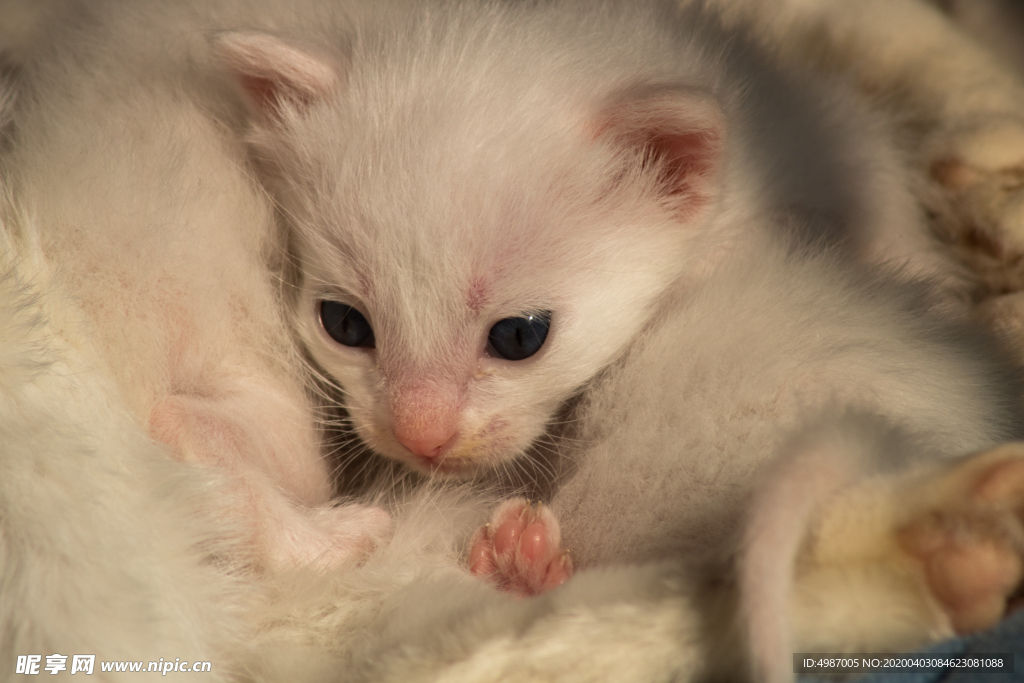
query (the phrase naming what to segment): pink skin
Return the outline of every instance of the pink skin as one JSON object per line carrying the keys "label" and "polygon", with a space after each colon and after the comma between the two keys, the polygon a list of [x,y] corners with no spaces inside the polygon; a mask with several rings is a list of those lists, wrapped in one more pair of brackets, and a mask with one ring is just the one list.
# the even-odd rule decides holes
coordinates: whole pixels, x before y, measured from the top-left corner
{"label": "pink skin", "polygon": [[481,528],[474,534],[469,555],[470,573],[486,578],[503,590],[524,597],[538,594],[559,586],[571,576],[573,569],[568,553],[560,548],[560,533],[558,524],[551,512],[542,504],[532,505],[524,499],[516,498],[505,502],[495,511],[489,524]]}
{"label": "pink skin", "polygon": [[460,402],[456,392],[446,391],[444,385],[421,383],[402,387],[395,392],[391,407],[393,432],[397,440],[412,454],[426,463],[442,458],[454,445],[458,438],[458,420],[460,409]]}
{"label": "pink skin", "polygon": [[489,285],[487,279],[479,275],[473,277],[466,294],[466,306],[475,314],[479,314],[487,304],[489,300]]}
{"label": "pink skin", "polygon": [[1024,459],[1017,457],[990,464],[971,484],[957,509],[938,510],[904,528],[899,536],[903,548],[920,562],[931,592],[943,607],[957,633],[963,634],[991,628],[1008,612],[1020,607],[1024,565],[1021,543],[1024,538]]}

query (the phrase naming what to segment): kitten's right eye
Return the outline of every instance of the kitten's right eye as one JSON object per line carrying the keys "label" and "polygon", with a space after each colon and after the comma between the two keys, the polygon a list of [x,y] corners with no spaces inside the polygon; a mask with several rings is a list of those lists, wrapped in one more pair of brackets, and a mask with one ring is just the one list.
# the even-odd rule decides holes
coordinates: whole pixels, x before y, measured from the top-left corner
{"label": "kitten's right eye", "polygon": [[372,328],[364,315],[352,306],[335,301],[325,300],[320,303],[320,318],[323,328],[334,340],[343,345],[351,347],[363,347],[370,348],[374,347],[375,341]]}
{"label": "kitten's right eye", "polygon": [[491,329],[488,336],[489,346],[496,354],[502,358],[513,361],[523,360],[536,354],[544,344],[550,327],[551,312],[545,312],[535,315],[508,318],[498,321]]}

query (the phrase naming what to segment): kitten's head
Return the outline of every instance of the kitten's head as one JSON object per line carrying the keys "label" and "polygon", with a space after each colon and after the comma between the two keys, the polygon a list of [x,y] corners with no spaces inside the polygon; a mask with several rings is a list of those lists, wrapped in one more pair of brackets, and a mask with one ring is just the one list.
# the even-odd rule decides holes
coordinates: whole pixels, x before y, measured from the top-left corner
{"label": "kitten's head", "polygon": [[543,433],[556,410],[640,334],[660,294],[700,260],[714,204],[723,139],[722,115],[706,89],[604,77],[598,85],[574,82],[570,69],[553,67],[563,55],[531,55],[529,43],[507,55],[477,27],[449,24],[375,40],[362,35],[343,65],[263,34],[222,35],[218,50],[245,89],[257,114],[252,143],[294,233],[302,272],[297,326],[314,359],[342,385],[356,431],[375,450],[429,473],[462,475],[515,458]]}

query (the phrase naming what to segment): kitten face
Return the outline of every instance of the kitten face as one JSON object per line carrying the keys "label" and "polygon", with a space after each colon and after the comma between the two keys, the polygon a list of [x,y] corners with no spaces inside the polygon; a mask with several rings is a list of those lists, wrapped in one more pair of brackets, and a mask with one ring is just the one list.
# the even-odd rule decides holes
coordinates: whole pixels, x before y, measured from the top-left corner
{"label": "kitten face", "polygon": [[[345,389],[348,407],[358,433],[374,450],[434,473],[466,473],[483,464],[493,464],[518,455],[543,432],[553,412],[588,379],[608,363],[643,326],[655,293],[664,288],[673,270],[666,261],[683,261],[674,232],[665,228],[648,240],[635,237],[643,229],[641,211],[610,211],[597,197],[579,198],[517,197],[517,183],[495,183],[492,192],[480,188],[444,203],[434,215],[414,214],[431,199],[412,203],[407,216],[384,226],[383,207],[371,208],[380,195],[394,201],[400,189],[378,187],[355,199],[363,210],[343,213],[327,224],[307,225],[301,255],[304,279],[298,325],[313,356]],[[339,307],[333,302],[354,308],[372,331],[372,344],[359,344],[325,327],[325,311]],[[531,333],[530,318],[547,322],[546,335],[516,343],[515,331]],[[405,182],[427,185],[429,169],[419,177]],[[351,177],[337,184],[351,187]]]}
{"label": "kitten face", "polygon": [[[342,385],[356,432],[372,449],[428,473],[459,476],[515,458],[543,433],[556,410],[638,336],[662,292],[701,258],[723,134],[718,108],[706,93],[668,87],[625,89],[619,81],[601,91],[547,77],[546,63],[535,64],[535,73],[471,58],[459,63],[468,73],[453,73],[452,64],[430,52],[397,51],[390,62],[372,51],[353,55],[340,86],[319,89],[312,78],[291,83],[292,73],[273,69],[284,53],[275,47],[262,62],[249,41],[230,64],[251,58],[260,63],[248,70],[262,79],[252,99],[269,109],[251,139],[294,234],[303,277],[295,323],[316,362]],[[285,83],[268,97],[267,72]]]}

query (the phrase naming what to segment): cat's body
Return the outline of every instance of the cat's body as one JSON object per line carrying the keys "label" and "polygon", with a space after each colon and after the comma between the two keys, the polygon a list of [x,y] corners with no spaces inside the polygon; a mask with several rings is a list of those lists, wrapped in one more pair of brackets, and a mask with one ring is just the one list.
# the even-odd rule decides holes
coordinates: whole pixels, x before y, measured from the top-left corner
{"label": "cat's body", "polygon": [[[373,449],[425,472],[465,475],[509,463],[539,438],[566,401],[633,342],[668,291],[695,283],[731,248],[765,229],[822,247],[839,246],[860,259],[889,260],[908,270],[938,271],[901,159],[885,136],[885,127],[847,93],[799,73],[780,72],[738,32],[723,31],[709,15],[661,4],[582,9],[570,3],[531,6],[441,4],[432,11],[380,12],[341,36],[335,55],[288,53],[290,43],[256,34],[230,34],[220,48],[242,84],[252,83],[253,151],[293,233],[301,272],[294,324],[318,365],[340,382],[356,433]],[[516,335],[540,335],[533,347],[498,349],[502,330],[517,325]]]}
{"label": "cat's body", "polygon": [[[742,535],[766,469],[798,457],[799,444],[824,431],[816,457],[848,457],[886,492],[906,473],[1023,435],[1020,383],[995,343],[961,328],[938,301],[942,285],[901,282],[935,266],[923,241],[904,253],[893,246],[922,235],[909,180],[865,111],[841,112],[828,89],[800,88],[763,62],[754,48],[700,12],[653,4],[555,4],[444,3],[399,15],[383,11],[357,22],[333,59],[297,49],[276,37],[242,32],[223,35],[218,48],[249,95],[255,118],[249,138],[253,154],[293,233],[301,272],[294,323],[318,365],[339,380],[356,432],[375,450],[423,471],[460,476],[508,466],[559,417],[573,422],[568,443],[551,442],[568,473],[550,497],[568,532],[562,539],[583,565],[684,557],[702,563],[746,552]],[[893,611],[914,614],[900,629],[873,629],[871,620],[814,633],[818,647],[848,637],[859,646],[905,646],[994,621],[920,596],[931,584],[919,576],[892,592]],[[775,498],[765,535],[797,526],[808,490],[790,500]],[[740,585],[766,597],[783,595],[781,583],[759,578],[760,560],[739,560]],[[991,581],[998,611],[1020,577],[1020,561],[1013,543],[999,549],[1011,586]],[[838,512],[839,526],[858,526],[865,492]],[[754,619],[754,644],[787,628]],[[862,528],[910,523],[896,509]],[[927,574],[931,562],[907,550],[901,560]],[[849,588],[861,600],[858,581],[841,572],[830,579]],[[864,262],[887,257],[889,272],[872,270]],[[887,592],[868,579],[863,590]]]}
{"label": "cat's body", "polygon": [[795,436],[856,415],[870,415],[914,444],[887,465],[895,472],[916,462],[951,458],[1022,436],[1021,395],[1016,372],[998,361],[1001,352],[984,336],[930,308],[928,287],[899,281],[894,274],[850,267],[834,258],[765,246],[739,250],[705,281],[675,293],[673,298],[624,359],[595,382],[573,414],[582,449],[566,448],[581,467],[553,496],[552,506],[562,522],[563,540],[582,564],[601,563],[618,558],[654,559],[712,551],[734,542],[732,536],[746,511],[760,472]]}
{"label": "cat's body", "polygon": [[[873,127],[846,120],[824,91],[810,90],[800,107],[780,95],[803,90],[714,42],[724,38],[712,21],[692,34],[654,28],[658,14],[630,18],[574,7],[443,6],[432,16],[368,13],[345,50],[326,40],[351,21],[326,10],[296,24],[290,9],[272,18],[259,1],[213,17],[178,7],[166,15],[103,5],[98,26],[84,13],[27,67],[10,164],[16,200],[37,216],[41,249],[98,329],[101,362],[81,370],[110,373],[137,423],[176,448],[177,455],[224,464],[246,492],[278,497],[252,508],[200,502],[257,526],[264,559],[316,561],[325,549],[307,538],[280,551],[306,514],[289,506],[288,493],[304,505],[324,504],[329,486],[273,278],[286,245],[275,232],[270,202],[245,165],[243,89],[258,125],[250,137],[290,226],[306,223],[297,236],[303,279],[294,312],[314,358],[343,382],[358,426],[371,445],[437,470],[431,438],[466,436],[460,411],[501,415],[465,454],[506,459],[530,444],[568,395],[605,370],[581,409],[580,445],[563,453],[579,466],[553,500],[584,563],[686,555],[699,569],[665,565],[586,572],[553,595],[516,604],[455,567],[459,545],[492,501],[444,491],[398,511],[395,536],[360,567],[345,566],[326,577],[252,579],[256,607],[214,583],[181,599],[225,610],[217,616],[177,614],[181,634],[193,620],[233,627],[248,607],[263,641],[241,630],[239,656],[259,661],[261,643],[305,642],[334,655],[351,680],[584,680],[607,677],[684,680],[699,675],[717,647],[745,650],[733,618],[750,623],[755,656],[778,677],[776,633],[786,633],[789,581],[806,522],[799,508],[772,495],[820,470],[827,485],[794,498],[809,508],[889,455],[904,429],[922,456],[957,454],[1015,434],[1014,384],[990,380],[1000,362],[982,351],[967,370],[949,358],[975,348],[908,302],[908,291],[848,262],[852,254],[877,255],[895,234],[868,229],[894,220],[912,240],[900,257],[914,256],[918,224],[897,162]],[[855,640],[857,645],[908,645],[950,632],[950,620],[910,554],[892,550],[892,535],[921,510],[894,504],[863,524],[863,503],[907,484],[897,478],[830,510],[870,540],[857,549],[881,568],[861,582],[865,595],[907,598],[908,627],[898,640]],[[315,303],[326,294],[367,306],[377,351],[353,344],[350,370],[319,325]],[[551,311],[551,340],[535,360],[481,358],[494,321]],[[335,516],[343,552],[382,535],[372,510],[348,528]],[[52,647],[60,616],[44,615],[32,635],[5,647]],[[667,485],[656,502],[630,495],[648,464]],[[829,596],[827,562],[803,566],[811,594]],[[24,555],[26,586],[47,589],[46,559]],[[818,598],[796,607],[798,632],[832,605]],[[815,634],[817,646],[850,647],[843,624]],[[72,420],[75,440],[106,439],[103,425]],[[811,439],[822,429],[825,453],[804,463],[799,438]],[[681,383],[714,382],[720,377],[723,405]],[[621,30],[638,44],[592,61]],[[758,316],[722,315],[720,302],[757,308]],[[102,497],[107,478],[83,474],[82,486]],[[839,307],[865,316],[862,328],[833,317]],[[60,544],[43,508],[37,536]],[[882,360],[871,333],[883,335],[893,356]],[[780,530],[795,546],[767,553]],[[198,29],[210,26],[241,31],[212,37]],[[788,147],[805,135],[825,146]],[[448,92],[439,73],[461,74]],[[935,354],[927,367],[907,349]],[[741,504],[749,491],[762,497],[753,508]],[[782,474],[754,473],[775,461]],[[279,650],[263,650],[272,672]],[[871,152],[848,156],[865,139]],[[364,107],[345,108],[352,91]],[[133,36],[126,47],[105,36]],[[224,72],[242,77],[236,92]]]}
{"label": "cat's body", "polygon": [[336,563],[368,548],[387,533],[389,523],[383,511],[359,506],[328,507],[334,494],[333,477],[322,450],[299,359],[280,307],[280,280],[286,259],[269,200],[249,172],[239,134],[244,116],[241,102],[212,59],[206,28],[212,23],[262,21],[268,27],[293,14],[275,3],[225,2],[214,8],[204,5],[53,5],[57,17],[24,61],[24,91],[14,110],[14,145],[6,161],[12,191],[38,227],[40,245],[102,337],[100,346],[129,407],[154,438],[172,446],[178,458],[232,471],[244,519],[250,520],[256,562],[278,566],[315,562]]}
{"label": "cat's body", "polygon": [[[746,589],[784,610],[790,585],[746,585],[744,566],[730,552],[674,563],[584,570],[557,592],[524,601],[501,595],[457,565],[467,535],[493,502],[454,489],[426,491],[396,512],[396,534],[362,564],[334,571],[273,576],[226,575],[240,537],[221,515],[233,505],[218,493],[225,482],[214,471],[173,462],[133,421],[93,344],[95,336],[29,242],[5,251],[18,257],[6,266],[3,295],[3,345],[4,454],[2,571],[4,640],[0,654],[10,676],[16,655],[94,653],[98,660],[152,661],[172,656],[213,663],[214,680],[387,681],[584,681],[623,677],[644,681],[702,680],[710,673],[731,680],[746,678],[750,661],[740,605],[762,618],[766,615]],[[793,605],[796,638],[769,651],[785,665],[776,681],[787,679],[792,648],[840,649],[909,646],[949,633],[948,616],[929,594],[911,559],[888,547],[903,522],[970,504],[970,497],[942,495],[921,505],[930,482],[894,480],[853,491],[851,508],[833,504],[809,526],[816,529],[831,518],[839,551],[818,539],[803,551]],[[899,441],[855,415],[812,435],[847,457],[800,460],[801,444],[791,443],[773,453],[797,467],[761,478],[762,503],[746,507],[755,520],[773,509],[772,494],[816,471],[824,490],[796,490],[813,505],[890,457],[902,458]],[[667,480],[660,509],[624,489],[641,481],[616,451],[616,438],[637,438],[627,427],[599,440],[591,452],[596,469],[582,498],[619,494],[624,500],[613,514],[633,517],[628,538],[678,528],[678,523],[636,518],[636,512],[684,510],[671,496],[695,491],[691,481]],[[802,538],[807,521],[798,514],[768,528],[725,531],[748,557],[763,539],[773,552],[755,564],[755,578],[763,581],[774,570],[789,578],[792,558],[779,544],[779,530]],[[641,368],[666,352],[657,343],[671,341],[688,318],[673,315],[627,363]],[[817,283],[825,257],[790,272],[768,268],[764,285]],[[675,456],[676,437],[652,443],[649,462]],[[741,362],[748,371],[792,361],[788,354]],[[856,300],[870,294],[857,281],[839,289]],[[787,614],[769,613],[769,626],[788,633]],[[639,420],[627,422],[651,437],[668,436]],[[659,551],[679,552],[679,544],[657,538]],[[730,370],[730,363],[713,362],[704,368],[711,373]],[[627,552],[653,556],[641,543],[627,546]],[[717,340],[706,338],[696,350],[714,351]],[[769,249],[759,254],[784,260],[793,256]],[[579,511],[600,523],[608,513]],[[597,524],[601,539],[619,531]],[[771,416],[754,406],[748,419]],[[802,319],[811,335],[820,325]],[[561,500],[573,499],[572,481]],[[828,340],[814,348],[832,353]],[[753,319],[747,333],[761,332]],[[583,547],[594,561],[601,553]]]}

